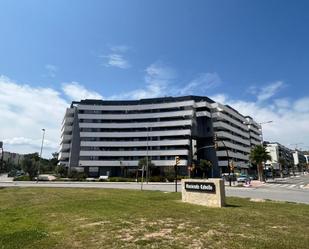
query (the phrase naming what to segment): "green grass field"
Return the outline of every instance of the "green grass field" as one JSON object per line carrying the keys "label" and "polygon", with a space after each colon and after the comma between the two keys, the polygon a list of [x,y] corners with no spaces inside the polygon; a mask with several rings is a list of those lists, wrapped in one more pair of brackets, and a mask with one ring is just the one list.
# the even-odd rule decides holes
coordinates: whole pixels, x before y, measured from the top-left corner
{"label": "green grass field", "polygon": [[179,193],[167,193],[146,191],[83,189],[22,188],[1,188],[0,193],[0,248],[41,248],[57,248],[61,249],[74,248],[218,248],[273,248],[289,248],[294,249],[309,248],[309,205],[268,202],[261,203],[251,202],[247,199],[233,198],[227,198],[228,207],[218,209],[181,203]]}

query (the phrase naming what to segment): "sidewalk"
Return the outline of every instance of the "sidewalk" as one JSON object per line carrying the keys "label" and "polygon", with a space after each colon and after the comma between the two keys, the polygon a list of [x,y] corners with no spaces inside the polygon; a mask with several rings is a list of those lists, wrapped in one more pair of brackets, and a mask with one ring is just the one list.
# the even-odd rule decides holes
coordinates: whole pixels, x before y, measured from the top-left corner
{"label": "sidewalk", "polygon": [[251,187],[259,187],[265,184],[265,182],[263,182],[256,180],[252,180],[251,183]]}
{"label": "sidewalk", "polygon": [[13,177],[8,177],[8,176],[7,172],[6,174],[0,174],[0,182],[13,182]]}

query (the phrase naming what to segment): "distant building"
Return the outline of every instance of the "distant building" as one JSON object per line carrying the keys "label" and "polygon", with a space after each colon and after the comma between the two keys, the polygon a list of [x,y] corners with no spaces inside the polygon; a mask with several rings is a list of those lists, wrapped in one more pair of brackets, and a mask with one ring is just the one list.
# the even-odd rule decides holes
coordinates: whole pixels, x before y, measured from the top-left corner
{"label": "distant building", "polygon": [[[288,165],[290,167],[294,164],[293,151],[279,143],[275,142],[264,142],[264,145],[267,151],[271,157],[271,160],[269,160],[265,163],[266,169],[270,169],[271,168],[278,171],[285,170],[287,170]],[[281,165],[281,161],[285,162],[285,165]]]}
{"label": "distant building", "polygon": [[[249,167],[249,155],[251,147],[261,143],[261,127],[250,117],[245,117],[232,107],[218,103],[207,97],[195,96],[184,96],[182,97],[170,97],[124,101],[87,100],[75,101],[67,108],[63,122],[59,157],[60,163],[71,169],[83,171],[90,176],[110,175],[115,176],[123,175],[124,170],[129,171],[136,171],[140,159],[147,157],[163,172],[172,168],[175,163],[175,156],[180,156],[179,172],[184,175],[188,173],[188,169],[201,159],[210,160],[213,166],[213,175],[218,177],[222,173],[229,171],[228,162],[232,163],[238,171],[246,171]],[[218,140],[218,149],[214,150],[214,137],[215,133]]]}
{"label": "distant building", "polygon": [[297,168],[299,171],[303,171],[306,167],[307,160],[306,159],[304,152],[299,150],[295,150],[293,153],[294,164],[295,168]]}
{"label": "distant building", "polygon": [[15,165],[19,165],[21,164],[24,157],[24,155],[16,153],[15,153],[4,151],[3,154],[3,161],[6,163],[11,163]]}

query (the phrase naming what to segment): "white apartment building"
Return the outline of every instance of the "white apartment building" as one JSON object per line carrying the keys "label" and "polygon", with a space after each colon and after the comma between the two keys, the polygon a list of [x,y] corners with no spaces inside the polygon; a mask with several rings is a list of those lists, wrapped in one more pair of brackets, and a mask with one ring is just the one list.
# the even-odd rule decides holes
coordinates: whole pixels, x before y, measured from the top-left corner
{"label": "white apartment building", "polygon": [[[181,174],[187,174],[187,167],[192,165],[195,159],[206,159],[211,161],[214,169],[214,176],[219,176],[223,172],[227,172],[228,160],[241,170],[249,167],[249,155],[251,147],[255,144],[261,143],[261,135],[259,127],[253,119],[248,124],[248,119],[232,108],[215,102],[207,97],[193,96],[184,96],[182,97],[169,97],[128,101],[81,100],[72,102],[71,106],[67,109],[63,120],[60,150],[59,156],[60,164],[83,171],[90,176],[109,175],[122,175],[123,169],[130,170],[136,170],[140,159],[147,157],[158,167],[163,171],[175,164],[175,156],[179,156],[181,160],[179,165]],[[214,150],[214,133],[218,138],[218,149]]]}
{"label": "white apartment building", "polygon": [[[266,150],[269,154],[271,156],[271,160],[269,160],[265,163],[266,169],[272,168],[273,169],[278,171],[282,170],[286,170],[289,166],[293,165],[293,151],[279,143],[275,142],[271,143],[267,142],[264,142]],[[282,158],[286,165],[281,165],[280,162],[280,158],[281,160]]]}

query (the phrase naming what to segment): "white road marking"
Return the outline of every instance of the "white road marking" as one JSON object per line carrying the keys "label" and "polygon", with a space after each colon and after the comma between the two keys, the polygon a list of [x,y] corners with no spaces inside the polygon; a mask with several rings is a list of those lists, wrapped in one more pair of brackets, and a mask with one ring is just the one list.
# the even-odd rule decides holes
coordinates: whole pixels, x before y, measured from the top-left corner
{"label": "white road marking", "polygon": [[287,187],[289,188],[293,188],[297,185],[294,184],[289,186]]}
{"label": "white road marking", "polygon": [[284,188],[288,185],[284,184],[280,184],[279,188],[280,186],[280,188]]}

